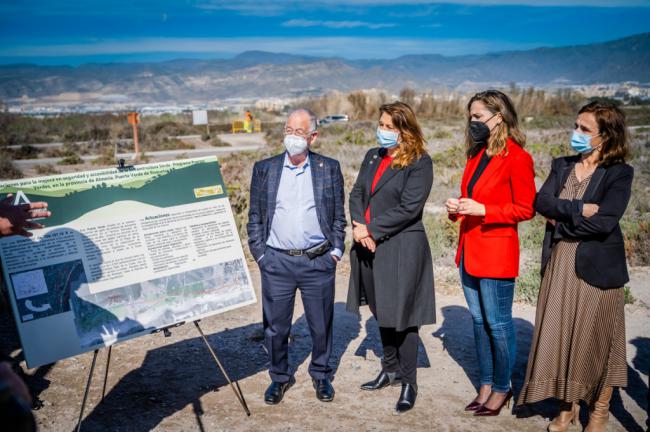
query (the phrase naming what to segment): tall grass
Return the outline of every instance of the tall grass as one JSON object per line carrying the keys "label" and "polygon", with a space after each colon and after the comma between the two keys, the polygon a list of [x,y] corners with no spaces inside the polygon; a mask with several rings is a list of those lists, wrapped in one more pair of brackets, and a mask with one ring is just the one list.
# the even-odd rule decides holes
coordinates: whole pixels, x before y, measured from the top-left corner
{"label": "tall grass", "polygon": [[[459,186],[466,159],[462,145],[467,96],[451,92],[443,94],[420,93],[406,89],[399,95],[414,106],[428,142],[427,148],[434,162],[434,182],[424,219],[437,275],[460,291],[454,259],[457,244],[458,226],[448,220],[442,206],[446,198],[459,195]],[[375,133],[378,106],[396,97],[377,91],[344,93],[336,92],[303,102],[322,116],[335,113],[348,113],[354,120],[347,124],[335,124],[320,128],[313,150],[340,162],[345,182],[347,212],[347,196],[357,176],[360,164],[367,150],[376,146]],[[581,96],[568,92],[549,93],[541,90],[513,88],[505,89],[515,101],[528,139],[526,148],[535,160],[536,183],[538,188],[548,175],[553,158],[570,154],[569,137],[575,114],[582,101]],[[0,115],[0,144],[86,139],[96,139],[95,147],[103,154],[96,163],[114,162],[115,138],[130,137],[130,128],[119,116],[66,116],[62,119],[37,119],[15,116]],[[631,134],[632,154],[630,161],[635,170],[632,199],[621,223],[625,237],[627,258],[631,266],[650,266],[650,128],[636,130]],[[246,226],[249,201],[249,188],[253,165],[256,161],[282,152],[282,124],[269,124],[264,127],[268,145],[258,152],[233,153],[220,158],[221,169],[228,188],[231,204],[242,240],[246,241]],[[521,260],[516,296],[520,301],[535,302],[540,284],[539,268],[545,221],[540,215],[531,220],[520,224]],[[204,132],[189,125],[189,117],[182,115],[146,118],[141,129],[144,149],[148,150],[178,146],[178,142],[170,140],[170,136]],[[17,178],[23,175],[12,162],[16,157],[33,157],[33,147],[25,147],[13,153],[0,152],[0,178]],[[77,161],[78,155],[89,151],[88,146],[82,147],[69,143],[62,148],[48,150],[44,155],[70,158],[70,162]],[[650,108],[624,107],[630,121],[636,124],[650,124]],[[41,169],[44,174],[50,167]]]}
{"label": "tall grass", "polygon": [[[466,105],[470,95],[451,91],[440,91],[436,93],[429,91],[419,93],[415,90],[410,88],[403,88],[397,97],[378,90],[355,91],[346,94],[338,91],[332,92],[300,102],[299,104],[310,108],[322,117],[330,114],[341,113],[348,114],[354,120],[376,120],[379,106],[390,101],[398,99],[409,104],[421,119],[428,118],[443,120],[454,120],[466,118]],[[528,121],[533,123],[534,127],[546,126],[552,126],[553,122],[564,117],[572,117],[587,99],[579,94],[568,90],[560,90],[552,92],[531,87],[524,88],[512,85],[501,89],[507,93],[514,103],[521,117],[531,117]]]}

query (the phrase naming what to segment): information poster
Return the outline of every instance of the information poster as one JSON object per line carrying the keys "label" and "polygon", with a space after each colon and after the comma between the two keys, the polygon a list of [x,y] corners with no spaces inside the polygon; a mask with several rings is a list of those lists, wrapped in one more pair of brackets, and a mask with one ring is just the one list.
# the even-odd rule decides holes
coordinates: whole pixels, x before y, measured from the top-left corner
{"label": "information poster", "polygon": [[253,303],[256,299],[238,233],[216,157],[141,165],[123,170],[111,169],[0,182],[0,197],[12,193],[16,203],[46,201],[53,216],[42,221],[47,227],[34,231],[31,238],[16,236],[0,238],[0,260],[28,366],[35,367],[149,333],[164,327],[202,318]]}

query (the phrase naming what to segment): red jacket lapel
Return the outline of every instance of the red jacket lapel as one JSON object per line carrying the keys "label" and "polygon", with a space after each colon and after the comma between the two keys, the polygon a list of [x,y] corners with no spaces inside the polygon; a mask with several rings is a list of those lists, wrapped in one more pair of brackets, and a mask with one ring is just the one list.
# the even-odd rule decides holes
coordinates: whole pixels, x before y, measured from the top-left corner
{"label": "red jacket lapel", "polygon": [[[504,166],[506,162],[512,145],[516,145],[509,137],[506,143],[506,151],[492,157],[485,169],[475,184],[473,190],[473,198],[475,199],[480,196],[481,192],[490,181]],[[462,188],[463,196],[467,196],[467,185],[472,177],[485,150],[484,148],[479,154],[472,158],[473,164],[471,168],[471,174],[463,179],[464,187]]]}
{"label": "red jacket lapel", "polygon": [[461,182],[461,197],[467,197],[467,188],[469,181],[472,177],[477,167],[481,157],[485,149],[482,149],[478,154],[471,158],[467,160],[466,166]]}

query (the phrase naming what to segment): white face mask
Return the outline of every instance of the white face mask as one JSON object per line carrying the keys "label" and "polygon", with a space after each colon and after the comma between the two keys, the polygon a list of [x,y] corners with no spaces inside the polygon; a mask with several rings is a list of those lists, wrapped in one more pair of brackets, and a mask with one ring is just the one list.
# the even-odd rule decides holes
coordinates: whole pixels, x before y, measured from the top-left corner
{"label": "white face mask", "polygon": [[308,146],[307,140],[302,137],[294,135],[284,135],[284,145],[287,151],[290,156],[295,156],[303,153],[307,150]]}

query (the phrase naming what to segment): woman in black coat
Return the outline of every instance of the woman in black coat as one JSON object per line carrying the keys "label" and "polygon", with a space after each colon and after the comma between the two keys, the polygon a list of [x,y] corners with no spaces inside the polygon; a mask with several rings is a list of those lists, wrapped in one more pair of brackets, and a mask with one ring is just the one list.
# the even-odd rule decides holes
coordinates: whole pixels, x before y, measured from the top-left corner
{"label": "woman in black coat", "polygon": [[616,106],[601,102],[592,102],[580,110],[571,142],[573,149],[580,155],[555,159],[549,176],[537,195],[535,209],[548,220],[542,255],[542,280],[537,307],[536,323],[525,381],[518,403],[533,403],[549,398],[560,399],[560,412],[547,429],[552,432],[563,432],[579,418],[579,402],[583,401],[593,406],[586,432],[605,431],[608,418],[609,404],[613,388],[627,386],[627,372],[624,303],[624,284],[629,280],[626,262],[623,236],[619,222],[625,211],[631,195],[633,168],[624,162],[629,152],[624,115]]}
{"label": "woman in black coat", "polygon": [[435,322],[434,285],[431,254],[422,219],[422,212],[432,186],[433,176],[432,162],[425,149],[425,141],[412,109],[405,103],[395,102],[381,106],[377,137],[380,147],[369,150],[364,159],[349,200],[355,242],[351,250],[351,273],[347,304],[347,310],[358,313],[360,305],[368,304],[379,326],[383,349],[382,371],[377,378],[360,386],[365,390],[376,390],[401,383],[402,391],[395,408],[398,413],[410,410],[414,405],[417,393],[416,365],[419,342],[418,327]]}

